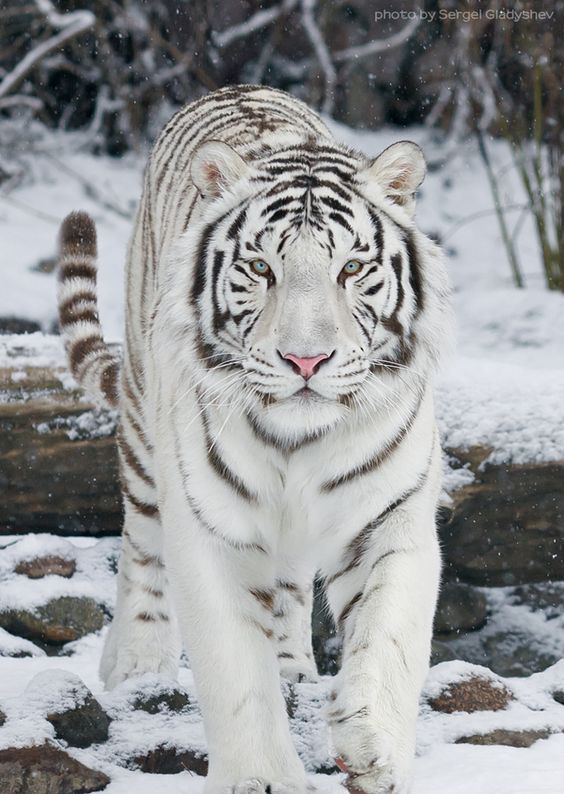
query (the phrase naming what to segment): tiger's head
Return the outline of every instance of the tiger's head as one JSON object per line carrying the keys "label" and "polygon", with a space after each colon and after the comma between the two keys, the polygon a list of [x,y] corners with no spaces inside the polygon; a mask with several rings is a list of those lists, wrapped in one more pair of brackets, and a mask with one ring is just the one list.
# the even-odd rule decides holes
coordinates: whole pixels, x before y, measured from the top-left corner
{"label": "tiger's head", "polygon": [[438,355],[448,288],[439,249],[413,226],[414,194],[425,176],[425,162],[420,148],[412,142],[395,143],[372,161],[329,141],[304,143],[271,150],[265,147],[243,157],[224,142],[210,141],[198,147],[191,161],[191,179],[203,198],[200,222],[185,234],[194,264],[189,296],[197,319],[197,353],[203,367],[223,378],[225,393],[245,402],[245,409],[267,432],[290,441],[321,432],[339,422],[357,408],[390,403],[390,383],[400,386],[411,376],[420,377]]}

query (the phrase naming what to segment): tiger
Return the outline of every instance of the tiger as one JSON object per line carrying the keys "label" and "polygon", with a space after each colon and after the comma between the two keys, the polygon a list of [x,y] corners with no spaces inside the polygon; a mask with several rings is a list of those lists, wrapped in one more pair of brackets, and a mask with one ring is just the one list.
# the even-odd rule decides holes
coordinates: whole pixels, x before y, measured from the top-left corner
{"label": "tiger", "polygon": [[318,675],[312,649],[311,618],[314,580],[320,582],[343,647],[340,669],[331,681],[325,712],[335,757],[350,790],[371,794],[408,792],[413,775],[418,698],[427,672],[441,565],[435,518],[441,485],[441,453],[433,406],[433,378],[450,333],[450,287],[442,249],[414,225],[415,195],[427,171],[423,153],[416,143],[399,140],[371,159],[336,140],[318,114],[284,91],[245,84],[221,88],[183,107],[164,127],[148,159],[141,198],[127,254],[123,353],[117,354],[104,343],[96,296],[97,249],[95,222],[84,212],[72,212],[60,226],[59,321],[73,376],[100,404],[119,409],[118,445],[124,513],[115,613],[103,650],[99,673],[108,689],[144,672],[175,678],[183,648],[188,655],[204,723],[209,762],[205,794],[304,794],[310,784],[289,732],[282,682],[316,682]]}

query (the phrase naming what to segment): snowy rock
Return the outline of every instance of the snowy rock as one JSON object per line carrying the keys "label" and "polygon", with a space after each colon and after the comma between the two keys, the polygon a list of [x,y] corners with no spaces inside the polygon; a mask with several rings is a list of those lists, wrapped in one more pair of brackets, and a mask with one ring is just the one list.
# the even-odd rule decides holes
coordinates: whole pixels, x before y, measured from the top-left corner
{"label": "snowy rock", "polygon": [[56,737],[64,741],[72,747],[84,748],[107,741],[109,734],[110,719],[97,701],[89,693],[83,703],[77,704],[75,708],[59,713],[48,714],[47,719],[54,727]]}
{"label": "snowy rock", "polygon": [[446,689],[436,696],[428,699],[430,706],[436,711],[446,713],[465,712],[470,713],[480,711],[498,711],[506,708],[513,698],[512,693],[498,680],[484,676],[472,675],[470,677],[449,684]]}
{"label": "snowy rock", "polygon": [[519,748],[527,748],[540,739],[546,739],[553,732],[547,729],[529,730],[519,730],[497,729],[484,734],[475,734],[462,737],[456,740],[455,744],[490,745],[504,745]]}
{"label": "snowy rock", "polygon": [[19,562],[15,568],[15,573],[25,575],[31,579],[37,579],[42,578],[48,575],[56,575],[69,578],[73,575],[76,569],[76,562],[72,559],[67,559],[57,556],[45,556]]}
{"label": "snowy rock", "polygon": [[31,642],[23,638],[14,636],[0,627],[0,657],[11,657],[16,658],[44,656],[45,652],[36,646]]}
{"label": "snowy rock", "polygon": [[520,676],[544,670],[559,660],[561,656],[551,648],[543,645],[533,636],[527,630],[526,626],[519,630],[502,628],[484,637],[481,644],[487,661],[487,665],[501,675],[508,676]]}
{"label": "snowy rock", "polygon": [[0,791],[4,794],[68,794],[75,791],[85,794],[104,790],[110,782],[109,778],[101,772],[89,768],[76,760],[60,749],[47,743],[40,746],[17,748],[0,749]]}
{"label": "snowy rock", "polygon": [[452,582],[446,582],[442,585],[434,625],[436,634],[445,634],[472,631],[480,628],[486,623],[488,611],[486,598],[483,594],[474,588],[463,584]]}
{"label": "snowy rock", "polygon": [[153,774],[176,774],[184,771],[188,771],[206,777],[208,769],[208,760],[206,755],[190,749],[181,749],[171,746],[160,745],[145,754],[134,757],[130,763],[130,766],[143,772]]}
{"label": "snowy rock", "polygon": [[557,690],[552,693],[553,698],[559,703],[563,705],[564,705],[564,689],[562,690]]}
{"label": "snowy rock", "polygon": [[55,669],[43,671],[35,676],[29,684],[25,692],[26,699],[36,713],[43,713],[48,721],[53,725],[56,737],[73,747],[84,748],[107,741],[110,719],[79,676],[69,672]]}
{"label": "snowy rock", "polygon": [[84,597],[63,596],[52,600],[46,604],[35,609],[10,609],[0,612],[0,626],[10,632],[22,637],[43,642],[49,645],[59,645],[76,640],[90,633],[101,629],[104,623],[104,612],[100,605],[92,598]]}
{"label": "snowy rock", "polygon": [[144,691],[133,701],[133,709],[145,711],[150,714],[156,714],[165,711],[179,713],[190,708],[191,704],[188,694],[177,686],[169,688],[165,686],[152,693]]}

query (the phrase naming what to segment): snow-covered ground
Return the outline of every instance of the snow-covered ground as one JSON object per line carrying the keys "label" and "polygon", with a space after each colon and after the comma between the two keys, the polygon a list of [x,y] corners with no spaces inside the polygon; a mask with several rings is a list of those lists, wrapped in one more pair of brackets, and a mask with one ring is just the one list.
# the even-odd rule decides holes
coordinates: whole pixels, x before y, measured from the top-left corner
{"label": "snow-covered ground", "polygon": [[[445,443],[451,447],[479,444],[492,448],[491,460],[520,462],[564,459],[564,295],[548,293],[544,287],[535,238],[529,222],[513,210],[527,289],[513,288],[485,174],[472,143],[459,148],[443,167],[429,171],[417,208],[420,227],[440,237],[449,253],[458,328],[458,349],[444,367],[437,388],[439,420]],[[34,181],[0,197],[0,317],[17,316],[37,321],[44,331],[52,331],[56,318],[55,275],[35,269],[41,260],[55,255],[58,223],[71,209],[87,209],[98,223],[100,256],[99,290],[102,321],[108,338],[119,342],[123,319],[123,261],[135,203],[139,196],[144,157],[133,155],[123,160],[95,158],[75,150],[75,139],[54,136],[42,155],[35,157]],[[562,794],[564,790],[564,734],[540,740],[528,749],[452,743],[460,736],[500,727],[525,729],[559,725],[564,731],[564,707],[550,698],[549,692],[557,685],[564,690],[564,661],[528,679],[506,681],[516,694],[516,702],[500,713],[438,715],[423,707],[420,714],[418,752],[413,794]],[[0,748],[14,742],[39,741],[49,733],[49,725],[35,713],[24,690],[38,672],[56,668],[77,673],[116,716],[111,748],[72,751],[72,755],[109,773],[112,779],[107,793],[196,794],[203,788],[203,779],[184,773],[171,776],[151,775],[122,768],[118,756],[160,736],[176,739],[183,730],[202,731],[199,723],[189,726],[130,716],[118,705],[125,692],[105,696],[95,671],[103,636],[91,635],[75,643],[71,656],[49,657],[40,653],[28,658],[0,658],[0,707],[11,717],[0,731]],[[3,552],[0,567],[0,607],[12,604],[33,606],[72,590],[112,605],[114,582],[102,562],[115,540],[102,540],[95,546],[79,549],[84,566],[70,581],[51,576],[33,583],[10,574],[10,549]],[[402,135],[398,131],[354,132],[333,123],[334,135],[372,156]],[[511,159],[502,145],[491,147],[496,168],[505,170],[504,201],[514,207],[524,202],[518,184],[508,165]],[[423,145],[431,164],[443,160],[442,146],[421,129],[408,134]],[[326,740],[314,712],[297,732],[297,743]],[[62,359],[58,340],[34,338],[34,343],[51,364]],[[340,790],[341,776],[315,775],[312,779],[320,793]],[[427,686],[431,688],[441,675],[456,676],[459,662],[434,667]],[[563,632],[561,619],[541,627],[550,643],[550,632]],[[497,607],[502,621],[510,618],[501,590]],[[192,683],[188,668],[181,669],[181,682],[190,690]],[[45,541],[30,536],[21,543],[42,545]],[[0,633],[0,648],[14,641]],[[560,635],[552,646],[564,647]]]}
{"label": "snow-covered ground", "polygon": [[[421,701],[413,794],[561,794],[564,789],[564,705],[554,699],[553,692],[564,692],[564,660],[528,678],[502,678],[479,666],[461,662],[445,662],[431,669]],[[82,763],[106,773],[112,781],[105,791],[109,794],[145,794],[200,794],[204,779],[186,772],[170,775],[147,774],[131,768],[133,759],[161,746],[206,752],[203,726],[197,706],[175,713],[148,714],[131,706],[140,693],[156,692],[167,683],[154,675],[127,682],[110,693],[104,692],[97,674],[97,665],[106,628],[67,645],[63,656],[48,656],[34,645],[33,655],[26,658],[0,658],[0,710],[8,717],[0,732],[0,748],[22,747],[54,738],[54,729],[44,716],[64,707],[69,675],[79,676],[112,719],[108,741],[81,750],[68,747],[68,752]],[[29,609],[61,596],[92,596],[112,612],[115,595],[114,565],[120,542],[115,538],[66,540],[47,535],[4,538],[0,544],[0,606]],[[331,765],[330,743],[322,716],[331,678],[323,677],[319,684],[296,684],[297,704],[290,722],[297,748],[319,794],[343,792],[343,775],[314,773]],[[432,709],[428,701],[456,682],[478,675],[508,690],[513,698],[504,710],[446,713]],[[44,556],[58,556],[76,561],[76,573],[69,579],[53,575],[33,581],[13,570],[18,562]],[[494,730],[547,732],[529,748],[456,744],[463,737],[487,734]],[[191,672],[184,663],[178,680],[193,704],[196,700]],[[13,638],[0,630],[0,652],[13,649]],[[19,651],[29,650],[30,643],[20,640]]]}

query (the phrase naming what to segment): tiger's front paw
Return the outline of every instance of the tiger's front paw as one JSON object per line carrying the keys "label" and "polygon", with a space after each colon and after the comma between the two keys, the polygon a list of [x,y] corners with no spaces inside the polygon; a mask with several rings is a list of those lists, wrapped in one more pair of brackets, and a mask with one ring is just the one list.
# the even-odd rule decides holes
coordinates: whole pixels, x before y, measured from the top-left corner
{"label": "tiger's front paw", "polygon": [[344,784],[350,794],[408,794],[409,785],[400,782],[392,769],[387,768],[387,764],[377,759],[364,771],[354,771],[340,757],[336,759],[337,766],[347,774]]}
{"label": "tiger's front paw", "polygon": [[397,714],[385,720],[370,707],[357,705],[352,708],[340,707],[334,703],[328,713],[328,718],[331,728],[333,741],[337,754],[337,765],[348,774],[345,784],[350,791],[362,794],[408,794],[409,790],[414,753],[415,732],[412,728],[400,727],[397,723]]}

